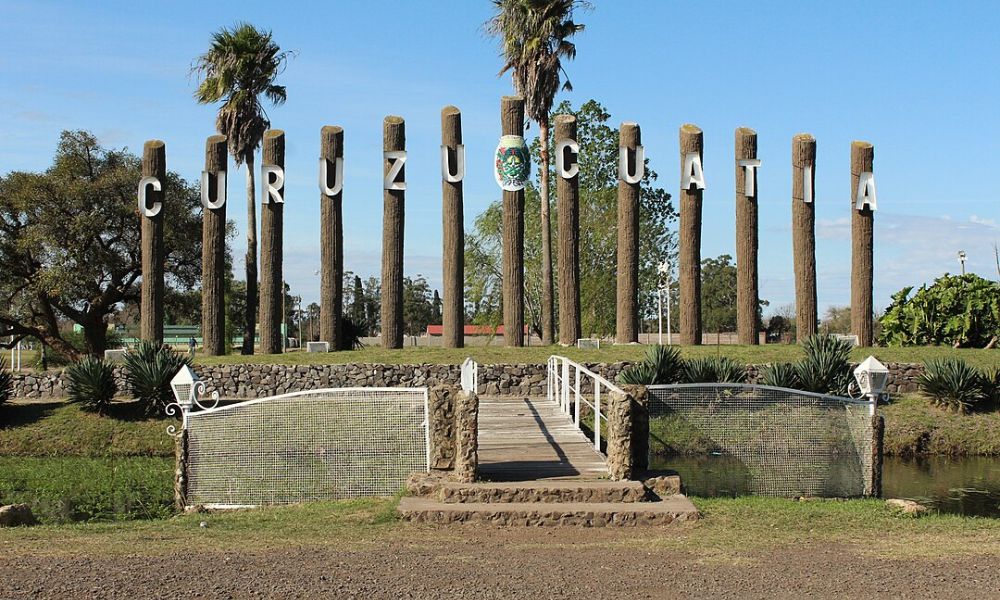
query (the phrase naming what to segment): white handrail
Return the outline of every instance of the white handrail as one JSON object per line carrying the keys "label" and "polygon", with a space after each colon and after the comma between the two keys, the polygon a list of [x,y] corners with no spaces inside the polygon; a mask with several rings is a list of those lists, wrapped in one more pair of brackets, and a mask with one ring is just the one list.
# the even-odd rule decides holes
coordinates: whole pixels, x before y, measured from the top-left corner
{"label": "white handrail", "polygon": [[[580,364],[562,356],[550,356],[548,361],[547,382],[548,400],[557,404],[564,413],[572,417],[574,423],[582,432],[581,421],[582,406],[588,406],[594,414],[593,434],[595,451],[601,452],[601,440],[602,430],[606,432],[607,419],[606,410],[602,410],[602,397],[607,400],[607,394],[612,392],[623,393],[618,386]],[[592,401],[587,398],[582,382],[591,381]],[[601,419],[605,420],[605,427],[601,426]]]}

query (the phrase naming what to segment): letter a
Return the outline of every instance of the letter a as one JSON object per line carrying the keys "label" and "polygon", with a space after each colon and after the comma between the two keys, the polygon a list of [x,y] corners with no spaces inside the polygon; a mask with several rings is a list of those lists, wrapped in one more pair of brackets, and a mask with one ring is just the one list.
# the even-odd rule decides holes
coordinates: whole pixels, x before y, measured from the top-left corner
{"label": "letter a", "polygon": [[705,179],[700,155],[696,152],[690,152],[685,155],[681,183],[681,189],[688,190],[693,184],[698,189],[705,189]]}
{"label": "letter a", "polygon": [[873,212],[877,210],[877,202],[875,182],[873,172],[867,171],[860,174],[856,194],[856,210],[863,210],[867,205]]}

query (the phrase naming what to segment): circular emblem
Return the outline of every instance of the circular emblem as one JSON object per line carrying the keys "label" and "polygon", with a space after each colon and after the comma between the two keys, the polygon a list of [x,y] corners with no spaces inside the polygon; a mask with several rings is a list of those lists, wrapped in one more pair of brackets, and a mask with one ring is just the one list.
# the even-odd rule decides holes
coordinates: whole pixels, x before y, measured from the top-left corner
{"label": "circular emblem", "polygon": [[517,191],[523,189],[528,179],[530,172],[530,161],[529,150],[522,136],[505,135],[500,138],[495,155],[495,178],[499,186],[505,191]]}

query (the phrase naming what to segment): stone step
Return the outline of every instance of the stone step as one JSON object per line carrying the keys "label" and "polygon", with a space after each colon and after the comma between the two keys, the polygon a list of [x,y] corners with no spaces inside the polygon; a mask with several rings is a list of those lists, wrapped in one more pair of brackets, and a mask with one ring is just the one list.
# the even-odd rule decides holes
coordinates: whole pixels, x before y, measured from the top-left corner
{"label": "stone step", "polygon": [[645,486],[639,481],[614,482],[610,481],[581,481],[566,480],[547,482],[543,481],[527,482],[485,483],[475,483],[467,484],[448,482],[441,484],[437,497],[446,504],[467,503],[610,503],[631,503],[647,501],[648,495]]}
{"label": "stone step", "polygon": [[403,497],[397,509],[403,519],[411,522],[436,524],[475,523],[508,526],[547,526],[570,525],[586,527],[651,525],[658,526],[698,519],[698,511],[685,496],[676,495],[656,502],[608,503],[554,503],[534,502],[512,503],[447,503],[427,498],[415,497]]}

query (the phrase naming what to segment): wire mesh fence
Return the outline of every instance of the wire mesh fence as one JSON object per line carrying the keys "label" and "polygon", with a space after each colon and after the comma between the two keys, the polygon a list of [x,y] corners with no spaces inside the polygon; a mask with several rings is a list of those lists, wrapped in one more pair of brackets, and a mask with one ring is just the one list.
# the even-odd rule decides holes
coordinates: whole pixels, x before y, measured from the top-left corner
{"label": "wire mesh fence", "polygon": [[769,496],[805,496],[850,497],[868,495],[873,464],[872,422],[869,402],[786,389],[744,384],[687,384],[649,387],[650,452],[661,455],[717,455],[728,457],[739,466],[740,473],[727,476],[741,481],[741,492]]}
{"label": "wire mesh fence", "polygon": [[342,388],[302,392],[258,400],[187,414],[187,504],[234,506],[289,503],[302,501],[391,495],[398,492],[411,472],[428,470],[427,389]]}

